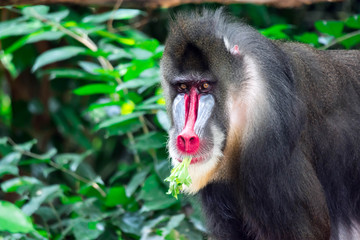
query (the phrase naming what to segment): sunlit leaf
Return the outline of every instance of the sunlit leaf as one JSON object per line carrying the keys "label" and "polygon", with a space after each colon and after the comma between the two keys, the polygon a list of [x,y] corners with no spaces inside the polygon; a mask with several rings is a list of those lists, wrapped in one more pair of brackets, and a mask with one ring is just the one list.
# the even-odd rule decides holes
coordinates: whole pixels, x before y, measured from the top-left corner
{"label": "sunlit leaf", "polygon": [[64,47],[54,48],[43,53],[37,58],[32,68],[33,73],[34,72],[41,67],[46,65],[52,63],[68,59],[78,55],[85,52],[87,50],[86,49],[82,47],[70,46],[66,46]]}
{"label": "sunlit leaf", "polygon": [[101,94],[110,94],[115,92],[116,87],[111,85],[105,84],[90,84],[83,86],[73,90],[74,94],[80,95],[84,95]]}
{"label": "sunlit leaf", "polygon": [[135,40],[131,38],[127,38],[121,37],[113,33],[108,32],[103,30],[99,30],[95,32],[100,36],[110,39],[117,42],[121,44],[123,44],[131,46],[135,44]]}
{"label": "sunlit leaf", "polygon": [[335,37],[339,37],[343,34],[342,33],[344,27],[344,23],[339,21],[318,21],[314,23],[316,28],[319,32],[324,33]]}
{"label": "sunlit leaf", "polygon": [[360,15],[355,15],[353,16],[352,16],[347,19],[346,18],[345,24],[346,26],[351,28],[360,29]]}
{"label": "sunlit leaf", "polygon": [[284,31],[292,28],[292,26],[288,24],[277,24],[268,28],[260,30],[261,34],[262,34],[267,37],[274,39],[288,39],[289,37]]}
{"label": "sunlit leaf", "polygon": [[9,202],[0,200],[0,231],[5,231],[13,233],[29,233],[35,231],[32,223],[30,218],[23,213],[20,209],[13,204]]}
{"label": "sunlit leaf", "polygon": [[135,104],[131,101],[128,101],[124,102],[121,106],[121,113],[122,115],[126,115],[130,114],[134,111],[135,107]]}
{"label": "sunlit leaf", "polygon": [[126,196],[125,189],[123,186],[115,186],[117,187],[112,187],[110,188],[105,200],[105,205],[109,207],[113,207],[117,205],[123,205],[128,203],[129,202],[129,198]]}
{"label": "sunlit leaf", "polygon": [[294,38],[298,41],[302,42],[303,43],[312,44],[314,46],[318,46],[319,44],[319,40],[318,42],[319,36],[317,34],[313,33],[305,32],[307,33],[303,33],[303,34],[298,36],[294,36]]}

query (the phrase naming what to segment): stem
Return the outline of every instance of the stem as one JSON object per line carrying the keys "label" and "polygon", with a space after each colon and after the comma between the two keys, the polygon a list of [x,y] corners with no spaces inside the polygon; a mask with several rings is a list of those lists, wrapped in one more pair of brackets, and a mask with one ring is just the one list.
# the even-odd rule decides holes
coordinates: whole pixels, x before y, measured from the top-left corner
{"label": "stem", "polygon": [[107,23],[107,27],[109,32],[115,32],[115,29],[113,27],[113,17],[116,11],[117,10],[119,9],[123,1],[124,0],[117,0],[117,1],[114,6],[111,16]]}
{"label": "stem", "polygon": [[335,39],[328,44],[324,46],[319,48],[321,50],[325,50],[343,41],[360,34],[360,30],[356,30],[358,31],[355,31],[351,33],[349,33],[341,37]]}
{"label": "stem", "polygon": [[61,227],[61,232],[65,231],[64,230],[62,221],[53,204],[51,203],[53,202],[50,202],[48,203],[54,214],[59,224],[60,229]]}

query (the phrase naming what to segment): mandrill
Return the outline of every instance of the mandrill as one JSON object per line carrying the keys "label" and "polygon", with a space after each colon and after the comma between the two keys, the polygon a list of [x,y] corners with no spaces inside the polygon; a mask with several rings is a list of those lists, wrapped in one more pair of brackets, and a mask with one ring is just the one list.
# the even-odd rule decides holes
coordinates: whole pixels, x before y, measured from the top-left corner
{"label": "mandrill", "polygon": [[303,44],[269,40],[252,28],[228,16],[221,9],[215,11],[205,10],[189,13],[178,14],[172,22],[161,63],[163,88],[172,125],[169,134],[168,148],[174,166],[186,156],[193,157],[188,170],[193,183],[184,190],[188,193],[199,195],[206,217],[211,238],[222,240],[360,240],[360,51],[350,51],[338,50],[320,51]]}

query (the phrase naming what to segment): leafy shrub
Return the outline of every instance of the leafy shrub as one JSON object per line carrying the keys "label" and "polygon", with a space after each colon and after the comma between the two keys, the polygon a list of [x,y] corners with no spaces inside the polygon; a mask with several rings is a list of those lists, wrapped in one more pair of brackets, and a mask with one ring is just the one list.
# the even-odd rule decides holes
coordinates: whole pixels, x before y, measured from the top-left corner
{"label": "leafy shrub", "polygon": [[[36,141],[32,140],[22,144],[17,144],[9,137],[0,139],[0,150],[3,157],[0,163],[0,177],[6,177],[1,184],[2,194],[17,193],[14,205],[6,201],[0,201],[0,230],[4,239],[151,239],[202,239],[204,229],[198,208],[192,208],[188,199],[177,200],[166,194],[167,186],[162,180],[169,174],[170,167],[165,149],[166,134],[169,124],[159,83],[159,62],[163,49],[159,42],[129,27],[128,20],[143,14],[140,10],[124,9],[97,14],[86,14],[80,16],[66,7],[51,12],[48,5],[8,9],[21,15],[17,18],[0,23],[0,37],[6,45],[0,56],[2,63],[13,78],[18,78],[27,67],[21,69],[16,63],[24,48],[46,42],[51,44],[49,49],[35,54],[34,63],[27,66],[38,79],[45,78],[51,80],[53,94],[45,105],[38,101],[27,103],[34,113],[48,111],[56,130],[66,140],[56,141],[56,133],[48,143],[43,154],[35,147]],[[106,22],[114,19],[117,28],[124,29],[119,34],[108,30]],[[7,124],[11,122],[10,112],[6,109],[1,112],[9,118]],[[10,212],[13,217],[8,219]]]}
{"label": "leafy shrub", "polygon": [[[49,82],[45,99],[40,96],[32,96],[22,103],[11,97],[0,87],[0,131],[6,132],[9,137],[0,138],[0,161],[1,197],[10,201],[0,200],[0,239],[197,239],[202,239],[205,231],[198,205],[193,199],[182,196],[177,200],[166,194],[167,186],[162,180],[169,175],[170,166],[165,148],[166,134],[169,124],[159,83],[159,61],[164,47],[157,41],[130,27],[129,21],[145,13],[138,10],[122,9],[93,15],[89,10],[75,11],[64,7],[26,6],[22,7],[8,7],[7,11],[15,12],[18,17],[0,23],[0,38],[3,49],[0,53],[0,60],[6,71],[10,84],[17,82],[23,83],[25,77],[31,78],[30,86],[40,87]],[[359,16],[354,16],[342,21],[321,21],[314,23],[318,33],[308,32],[298,35],[292,34],[293,26],[281,23],[260,31],[266,36],[275,39],[297,40],[324,49],[332,47],[354,48],[360,43],[360,25]],[[33,116],[40,116],[50,119],[50,123],[44,124]],[[20,139],[22,143],[17,143],[12,139]]]}

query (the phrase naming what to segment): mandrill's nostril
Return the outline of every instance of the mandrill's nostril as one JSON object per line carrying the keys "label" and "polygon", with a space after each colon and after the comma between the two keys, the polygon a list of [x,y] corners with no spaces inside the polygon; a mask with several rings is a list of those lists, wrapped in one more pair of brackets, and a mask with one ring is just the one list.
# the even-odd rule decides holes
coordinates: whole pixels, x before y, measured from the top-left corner
{"label": "mandrill's nostril", "polygon": [[198,151],[200,143],[199,137],[193,132],[189,133],[190,132],[186,132],[179,134],[177,138],[177,146],[179,150],[185,153],[190,154],[194,154]]}

